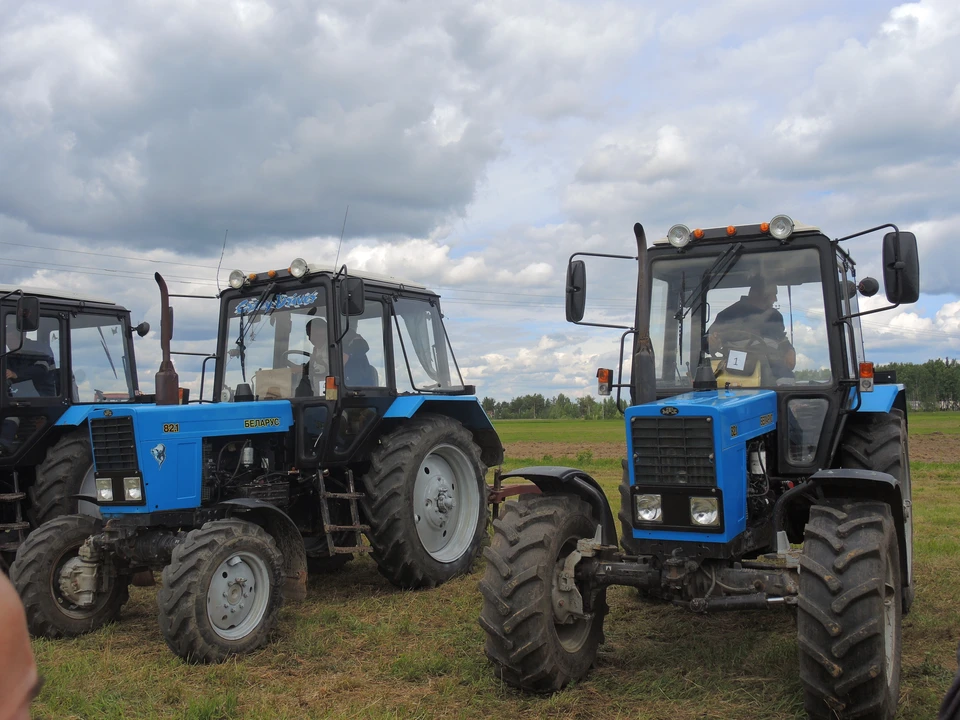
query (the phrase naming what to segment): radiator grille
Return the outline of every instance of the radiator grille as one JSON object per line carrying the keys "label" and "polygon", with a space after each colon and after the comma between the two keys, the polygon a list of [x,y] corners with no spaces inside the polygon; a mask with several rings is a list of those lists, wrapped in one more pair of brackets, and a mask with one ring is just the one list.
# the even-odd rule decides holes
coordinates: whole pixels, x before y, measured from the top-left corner
{"label": "radiator grille", "polygon": [[132,418],[128,416],[91,419],[91,430],[94,458],[96,466],[99,471],[127,470],[138,470],[138,464],[135,443]]}
{"label": "radiator grille", "polygon": [[716,486],[716,477],[714,454],[713,423],[706,417],[636,417],[631,422],[636,484]]}

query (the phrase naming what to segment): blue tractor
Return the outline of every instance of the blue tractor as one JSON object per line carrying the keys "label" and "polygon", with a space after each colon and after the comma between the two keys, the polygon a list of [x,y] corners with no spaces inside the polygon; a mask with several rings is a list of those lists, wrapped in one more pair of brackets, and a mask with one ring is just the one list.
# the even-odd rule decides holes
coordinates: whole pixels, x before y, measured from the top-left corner
{"label": "blue tractor", "polygon": [[[504,682],[531,691],[553,691],[587,675],[603,639],[607,586],[632,585],[645,598],[668,600],[695,612],[795,607],[805,708],[813,718],[893,718],[900,684],[901,618],[913,601],[912,520],[905,389],[864,359],[859,320],[858,295],[876,295],[880,284],[869,276],[858,281],[845,240],[882,230],[883,284],[890,307],[918,300],[919,266],[915,235],[887,225],[833,241],[817,229],[779,215],[768,223],[691,231],[681,224],[671,228],[666,239],[648,248],[642,226],[636,225],[638,275],[635,324],[622,329],[620,371],[599,370],[600,394],[629,388],[618,539],[614,516],[598,482],[580,470],[560,467],[525,467],[502,476],[529,479],[540,490],[504,504],[487,557],[480,622],[486,633],[486,653]],[[586,290],[586,262],[574,254],[567,271],[567,320],[582,322]],[[628,382],[623,381],[623,346],[633,336]]]}
{"label": "blue tractor", "polygon": [[287,268],[259,273],[233,272],[220,300],[220,321],[211,401],[204,401],[205,375],[201,375],[200,403],[180,404],[179,382],[169,357],[173,315],[161,276],[163,362],[157,375],[156,403],[96,407],[84,410],[93,456],[95,504],[100,517],[77,513],[49,521],[25,540],[11,569],[34,635],[55,638],[89,632],[118,617],[132,579],[147,570],[163,570],[158,599],[160,628],[171,650],[188,661],[213,662],[263,646],[275,625],[282,600],[303,598],[308,573],[338,570],[356,554],[370,551],[384,577],[401,588],[429,588],[471,570],[487,527],[486,466],[502,462],[503,449],[472,388],[463,382],[443,325],[438,296],[420,285],[310,266],[299,257]]}

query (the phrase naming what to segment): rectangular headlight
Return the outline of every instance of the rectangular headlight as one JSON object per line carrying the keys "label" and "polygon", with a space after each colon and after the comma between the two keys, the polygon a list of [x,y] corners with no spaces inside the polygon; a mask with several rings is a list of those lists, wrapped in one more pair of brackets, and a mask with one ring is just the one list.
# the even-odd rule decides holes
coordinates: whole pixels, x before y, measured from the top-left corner
{"label": "rectangular headlight", "polygon": [[125,500],[129,502],[135,502],[143,500],[143,493],[140,478],[138,477],[124,477],[124,492]]}
{"label": "rectangular headlight", "polygon": [[636,520],[641,523],[647,523],[654,522],[661,523],[663,520],[662,507],[662,498],[660,494],[638,494],[634,496],[634,510]]}
{"label": "rectangular headlight", "polygon": [[96,478],[96,496],[98,501],[103,502],[113,502],[114,498],[113,492],[112,479],[110,478]]}
{"label": "rectangular headlight", "polygon": [[720,525],[719,503],[716,497],[690,497],[690,514],[691,520],[694,525],[703,526],[707,527]]}

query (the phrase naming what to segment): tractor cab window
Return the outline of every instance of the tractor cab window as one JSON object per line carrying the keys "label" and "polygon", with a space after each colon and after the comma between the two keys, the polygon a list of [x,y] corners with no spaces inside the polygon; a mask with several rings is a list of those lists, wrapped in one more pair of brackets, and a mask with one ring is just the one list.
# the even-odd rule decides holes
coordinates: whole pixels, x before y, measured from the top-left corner
{"label": "tractor cab window", "polygon": [[719,387],[777,387],[832,383],[825,320],[824,299],[818,250],[810,248],[745,253],[718,263],[719,256],[682,256],[657,260],[652,264],[651,333],[657,362],[658,389],[690,389],[703,349]]}
{"label": "tractor cab window", "polygon": [[60,322],[58,317],[41,314],[39,328],[35,331],[22,334],[16,329],[16,315],[12,311],[4,315],[3,330],[4,352],[19,347],[19,349],[6,355],[4,367],[6,396],[17,400],[42,397],[57,397],[62,394],[60,369]]}
{"label": "tractor cab window", "polygon": [[382,301],[366,298],[364,314],[346,319],[341,316],[341,322],[345,323],[349,322],[349,326],[341,342],[344,366],[344,384],[349,387],[386,387],[386,362],[384,344],[384,305]]}
{"label": "tractor cab window", "polygon": [[125,401],[132,398],[133,387],[130,363],[127,353],[129,337],[120,318],[114,316],[79,313],[70,317],[70,345],[72,376],[70,380],[72,401],[81,403],[94,402]]}
{"label": "tractor cab window", "polygon": [[396,373],[396,385],[399,392],[429,391],[440,392],[463,389],[463,381],[449,346],[438,306],[426,300],[400,298],[393,303],[392,331]]}
{"label": "tractor cab window", "polygon": [[262,297],[256,294],[231,300],[227,307],[226,359],[220,401],[234,401],[240,385],[246,385],[257,399],[263,400],[299,397],[323,397],[325,393],[325,378],[330,372],[330,345],[332,333],[328,327],[327,299],[324,288],[311,288],[302,290],[275,293]]}

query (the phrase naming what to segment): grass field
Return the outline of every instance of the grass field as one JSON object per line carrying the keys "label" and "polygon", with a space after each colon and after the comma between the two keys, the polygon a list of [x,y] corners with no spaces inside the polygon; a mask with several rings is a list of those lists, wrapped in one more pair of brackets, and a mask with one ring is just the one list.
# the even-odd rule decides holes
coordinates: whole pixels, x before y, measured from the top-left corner
{"label": "grass field", "polygon": [[[156,624],[155,588],[135,588],[119,623],[72,641],[35,641],[34,648],[47,683],[35,707],[36,718],[298,718],[302,717],[387,718],[516,716],[701,720],[707,718],[802,718],[794,618],[788,611],[697,616],[670,606],[640,603],[628,588],[614,588],[607,594],[611,608],[599,664],[585,681],[553,696],[529,696],[507,689],[496,680],[482,653],[483,634],[477,623],[481,599],[476,587],[483,569],[430,592],[401,592],[381,578],[370,560],[362,558],[337,575],[312,579],[307,601],[284,608],[274,642],[257,654],[216,666],[190,666],[177,659],[166,648]],[[956,667],[955,652],[960,630],[960,498],[957,462],[917,462],[913,463],[917,593],[913,612],[905,619],[901,718],[932,719]],[[496,425],[509,452],[506,467],[559,462],[581,466],[598,478],[614,502],[621,464],[611,451],[624,441],[620,422],[510,421]],[[911,435],[960,434],[960,412],[910,416]],[[514,451],[546,447],[550,453],[520,457]]]}

